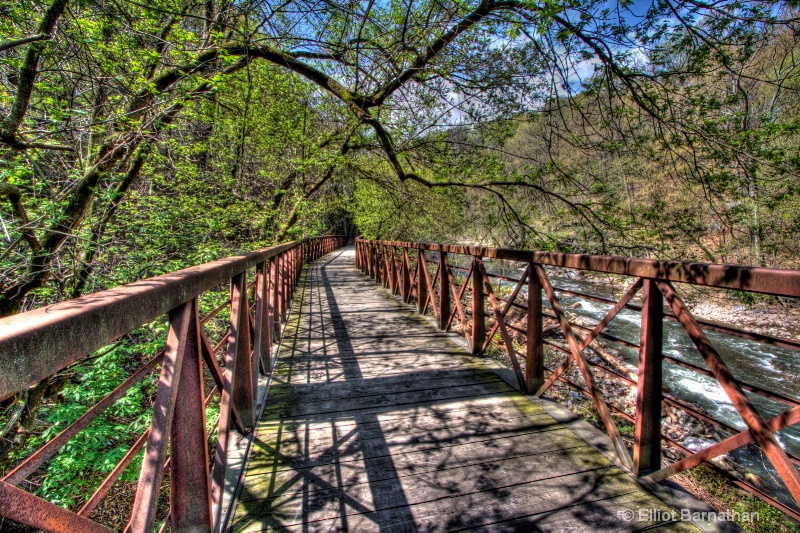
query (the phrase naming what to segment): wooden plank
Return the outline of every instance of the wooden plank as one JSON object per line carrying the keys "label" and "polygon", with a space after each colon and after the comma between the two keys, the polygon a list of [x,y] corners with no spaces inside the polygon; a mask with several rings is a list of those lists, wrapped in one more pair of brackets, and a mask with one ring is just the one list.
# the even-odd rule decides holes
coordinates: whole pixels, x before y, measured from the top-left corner
{"label": "wooden plank", "polygon": [[[496,430],[477,429],[469,432],[460,432],[455,428],[425,432],[387,431],[379,427],[369,427],[369,422],[358,422],[352,427],[337,425],[321,430],[288,430],[258,438],[259,446],[265,452],[253,458],[248,475],[263,473],[266,464],[277,471],[313,461],[322,465],[326,460],[342,460],[345,450],[349,453],[363,453],[368,458],[423,451],[430,457],[432,452],[452,447],[478,443],[482,446],[492,446],[500,449],[505,446],[512,446],[517,453],[532,453],[542,450],[551,439],[558,440],[558,447],[579,447],[583,442],[543,415],[541,420],[532,422],[528,425]],[[331,456],[324,460],[326,454]]]}
{"label": "wooden plank", "polygon": [[362,439],[353,432],[340,433],[342,438],[335,446],[317,447],[301,452],[297,450],[303,447],[301,442],[289,443],[273,448],[267,445],[260,444],[266,453],[250,465],[247,475],[247,485],[251,488],[266,484],[273,485],[305,471],[312,471],[319,477],[323,472],[345,468],[356,469],[359,473],[356,477],[358,481],[351,480],[348,484],[368,482],[364,475],[364,462],[368,461],[374,465],[390,462],[394,465],[394,476],[388,473],[373,477],[372,481],[464,466],[495,463],[517,457],[528,457],[535,461],[542,460],[542,453],[564,453],[568,455],[580,455],[591,451],[587,444],[566,428],[561,427],[549,430],[545,436],[542,431],[520,431],[501,436],[489,435],[456,436],[449,438],[422,439],[418,443],[414,437],[404,439],[400,438],[386,439],[391,451],[387,455],[380,438]]}
{"label": "wooden plank", "polygon": [[447,372],[435,371],[422,373],[416,378],[407,374],[397,374],[386,377],[364,378],[357,380],[336,381],[323,383],[301,384],[276,384],[270,391],[273,403],[280,401],[291,403],[302,401],[306,403],[343,399],[365,399],[372,396],[392,395],[399,398],[398,393],[411,394],[417,392],[427,392],[436,388],[443,389],[441,383],[447,383],[447,388],[496,383],[504,383],[500,377],[495,374],[474,373],[468,369]]}
{"label": "wooden plank", "polygon": [[[668,507],[656,499],[643,499],[638,492],[563,508],[553,512],[540,513],[505,521],[488,524],[475,529],[475,531],[490,531],[494,532],[539,530],[540,531],[576,531],[595,532],[600,531],[627,532],[640,531],[645,529],[649,532],[656,531],[669,531],[673,533],[690,532],[698,532],[697,528],[690,523],[674,521]],[[646,511],[641,515],[637,511],[630,515],[631,508],[641,508]],[[625,520],[626,516],[632,516],[631,520]],[[644,508],[643,505],[653,505],[649,508]]]}
{"label": "wooden plank", "polygon": [[[461,457],[441,457],[438,464],[429,461],[421,454],[414,456],[419,462],[404,461],[403,468],[399,468],[392,456],[366,461],[382,475],[370,478],[363,462],[328,465],[324,468],[301,468],[291,472],[284,471],[280,477],[267,475],[251,478],[246,485],[248,491],[240,496],[240,503],[260,502],[284,514],[297,514],[296,506],[306,497],[313,500],[334,500],[343,494],[366,505],[371,499],[371,494],[378,484],[390,493],[396,493],[399,487],[406,493],[404,499],[410,505],[432,501],[458,494],[468,494],[489,491],[493,488],[548,479],[554,477],[579,474],[592,478],[597,477],[597,469],[607,470],[609,462],[599,454],[589,453],[590,447],[565,448],[524,455],[507,457],[496,453],[491,460],[487,459],[487,447],[473,446],[459,446],[455,450],[471,452],[474,460],[469,463]],[[392,462],[392,475],[387,475],[381,467]],[[403,504],[397,499],[388,499],[387,506]],[[299,481],[305,477],[310,484],[306,487]],[[407,460],[409,456],[400,456]]]}
{"label": "wooden plank", "polygon": [[327,400],[287,404],[283,402],[274,403],[267,406],[264,412],[265,417],[272,418],[277,416],[292,417],[338,413],[341,417],[343,413],[354,412],[378,412],[395,409],[404,406],[408,407],[425,404],[444,402],[483,395],[488,395],[508,392],[509,388],[505,382],[501,381],[483,382],[471,384],[468,389],[463,386],[446,386],[435,389],[397,393],[390,396],[380,395],[361,398],[348,398],[340,400]]}
{"label": "wooden plank", "polygon": [[[509,402],[501,402],[484,405],[474,403],[467,409],[461,407],[468,402],[459,402],[450,408],[434,409],[403,410],[379,414],[371,424],[379,426],[384,433],[422,433],[433,430],[457,430],[462,432],[495,431],[504,431],[509,429],[525,427],[545,421],[545,428],[553,421],[547,413],[539,409],[531,413],[525,412],[515,412]],[[323,422],[314,422],[301,419],[279,420],[266,420],[261,422],[256,433],[260,437],[266,439],[273,435],[289,431],[327,432],[334,428],[341,430],[349,430],[357,425],[354,419],[338,418]],[[361,427],[366,427],[366,423],[362,422]]]}
{"label": "wooden plank", "polygon": [[[362,485],[350,491],[334,491],[317,495],[305,512],[296,513],[297,504],[303,506],[302,495],[297,502],[294,494],[286,494],[274,501],[274,507],[256,501],[251,509],[245,502],[239,505],[242,514],[234,520],[233,531],[253,531],[271,521],[286,527],[307,523],[318,529],[333,529],[342,519],[329,520],[332,513],[346,516],[349,529],[356,531],[367,530],[402,531],[415,526],[420,530],[449,530],[478,526],[497,521],[498,514],[509,519],[529,515],[536,512],[549,512],[580,503],[585,504],[632,493],[636,490],[635,482],[613,467],[608,467],[540,478],[516,483],[504,480],[505,471],[485,472],[480,468],[472,470],[468,468],[450,471],[437,482],[423,476],[407,478],[417,483],[402,487],[402,494],[413,508],[413,522],[391,513],[381,513],[384,509],[374,507],[372,491],[386,491],[392,493],[396,503],[402,496],[393,479],[371,487]],[[557,472],[562,472],[558,463],[549,465]],[[344,499],[343,514],[339,504]],[[316,522],[328,522],[327,527]],[[487,485],[480,484],[483,479]]]}

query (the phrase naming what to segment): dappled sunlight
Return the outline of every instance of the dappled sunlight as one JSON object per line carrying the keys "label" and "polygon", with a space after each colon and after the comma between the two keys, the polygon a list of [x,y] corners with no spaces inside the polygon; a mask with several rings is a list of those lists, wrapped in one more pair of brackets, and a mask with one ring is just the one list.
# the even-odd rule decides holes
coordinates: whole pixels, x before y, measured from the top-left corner
{"label": "dappled sunlight", "polygon": [[618,530],[617,510],[637,505],[668,509],[574,433],[535,404],[526,400],[490,369],[414,314],[413,309],[395,301],[352,268],[352,251],[344,251],[312,265],[298,296],[302,304],[289,319],[266,407],[256,433],[252,455],[232,524],[234,532],[278,529],[416,531],[483,527],[536,530],[569,527],[594,531],[596,525]]}

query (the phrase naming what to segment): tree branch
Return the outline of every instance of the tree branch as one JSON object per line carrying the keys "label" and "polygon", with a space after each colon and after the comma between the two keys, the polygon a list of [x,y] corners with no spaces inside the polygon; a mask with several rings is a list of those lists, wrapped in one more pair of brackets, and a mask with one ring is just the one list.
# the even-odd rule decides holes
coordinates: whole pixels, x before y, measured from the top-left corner
{"label": "tree branch", "polygon": [[24,37],[3,42],[0,42],[0,52],[33,42],[52,39],[49,35],[38,34],[32,36]]}
{"label": "tree branch", "polygon": [[[20,68],[16,96],[8,114],[0,123],[0,142],[8,144],[17,137],[17,132],[27,112],[38,71],[38,64],[43,50],[44,42],[34,42],[29,46],[23,63]],[[52,0],[40,22],[38,34],[50,38],[55,28],[58,19],[63,12],[67,4],[67,0]]]}
{"label": "tree branch", "polygon": [[22,228],[21,232],[23,237],[30,246],[34,254],[39,253],[42,247],[30,226],[30,222],[25,208],[21,200],[21,191],[15,185],[8,183],[0,184],[0,198],[6,197],[11,205],[14,214],[19,220]]}

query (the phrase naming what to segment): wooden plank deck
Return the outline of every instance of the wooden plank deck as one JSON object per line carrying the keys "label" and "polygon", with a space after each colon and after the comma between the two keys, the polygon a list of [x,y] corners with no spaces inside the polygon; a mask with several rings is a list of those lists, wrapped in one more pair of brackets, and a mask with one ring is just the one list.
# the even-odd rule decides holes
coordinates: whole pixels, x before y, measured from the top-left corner
{"label": "wooden plank deck", "polygon": [[667,513],[672,508],[648,492],[569,429],[512,388],[482,363],[355,269],[351,249],[332,254],[311,266],[297,295],[251,455],[231,527],[233,531],[286,530],[321,531],[343,530],[362,531],[543,530],[630,531],[648,528],[673,531],[696,530],[689,522],[622,520],[625,510],[653,509]]}

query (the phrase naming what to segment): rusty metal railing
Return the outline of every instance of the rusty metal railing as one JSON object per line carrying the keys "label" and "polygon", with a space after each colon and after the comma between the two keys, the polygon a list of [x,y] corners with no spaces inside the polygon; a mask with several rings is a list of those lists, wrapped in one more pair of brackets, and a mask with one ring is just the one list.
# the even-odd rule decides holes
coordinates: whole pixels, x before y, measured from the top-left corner
{"label": "rusty metal railing", "polygon": [[[735,378],[704,331],[711,330],[800,352],[799,341],[752,332],[694,317],[672,284],[680,283],[794,298],[800,297],[800,271],[736,266],[463,246],[356,239],[356,263],[358,268],[425,314],[430,307],[440,329],[450,329],[456,319],[474,354],[483,354],[498,334],[510,361],[520,390],[539,397],[557,381],[591,399],[622,463],[634,474],[656,482],[704,463],[727,476],[732,482],[769,502],[796,519],[800,519],[798,508],[780,500],[739,476],[733,476],[708,461],[752,443],[760,447],[796,504],[800,504],[800,459],[783,448],[774,434],[800,422],[800,400]],[[663,391],[663,364],[678,365],[717,380],[748,429],[741,431],[712,417],[695,406]],[[633,277],[634,282],[619,300],[553,288],[544,265]],[[662,432],[662,403],[719,428],[731,436],[694,453]],[[583,351],[600,337],[638,350],[638,372],[635,379],[586,358]],[[679,322],[699,352],[707,367],[663,354],[663,320]],[[558,295],[584,298],[612,305],[606,315],[592,327],[570,323]],[[603,330],[625,308],[642,313],[639,345],[614,337]],[[636,389],[635,414],[630,414],[608,402],[595,374]],[[519,279],[487,273],[483,258],[521,262],[525,269]],[[746,391],[785,405],[787,411],[766,420],[755,408]],[[543,339],[543,317],[556,320],[568,346]],[[634,425],[633,451],[631,455],[614,418],[623,418]],[[662,468],[662,440],[681,452],[684,457]],[[516,284],[507,298],[496,295],[489,279],[496,278]],[[544,346],[567,355],[558,367],[546,368]],[[508,323],[507,316],[512,307],[525,312],[525,328]],[[469,268],[449,266],[448,256],[471,257]],[[565,371],[573,364],[578,367],[584,385],[569,380]],[[524,358],[518,357],[511,332],[524,338]],[[426,261],[425,252],[439,253],[435,268]],[[523,286],[527,286],[527,302],[517,303]],[[641,290],[642,305],[635,305],[630,301]],[[457,270],[464,276],[459,288],[453,278]],[[543,292],[551,307],[543,309]],[[485,309],[487,300],[491,311]]]}
{"label": "rusty metal railing", "polygon": [[[0,516],[47,531],[111,531],[107,527],[88,518],[141,449],[145,451],[127,532],[152,532],[156,519],[156,508],[167,468],[170,480],[168,519],[163,522],[175,531],[212,531],[220,529],[229,437],[233,429],[243,435],[254,428],[259,367],[264,374],[272,371],[272,346],[287,315],[304,262],[314,260],[345,244],[345,237],[328,236],[292,242],[174,272],[6,318],[0,319],[0,400],[8,398],[163,315],[168,313],[169,327],[165,348],[72,424],[33,453],[0,480]],[[17,487],[22,481],[55,455],[65,444],[159,365],[160,370],[150,426],[77,512],[64,509]],[[230,282],[230,328],[215,348],[209,340],[203,326],[220,308],[200,319],[197,300],[204,292]],[[219,396],[220,414],[216,424],[217,441],[211,470],[204,408]],[[216,384],[211,391],[204,391],[204,365]],[[216,351],[226,344],[224,369],[217,362]],[[248,271],[255,269],[254,283],[247,284]],[[248,293],[253,284],[254,302],[250,305]]]}

